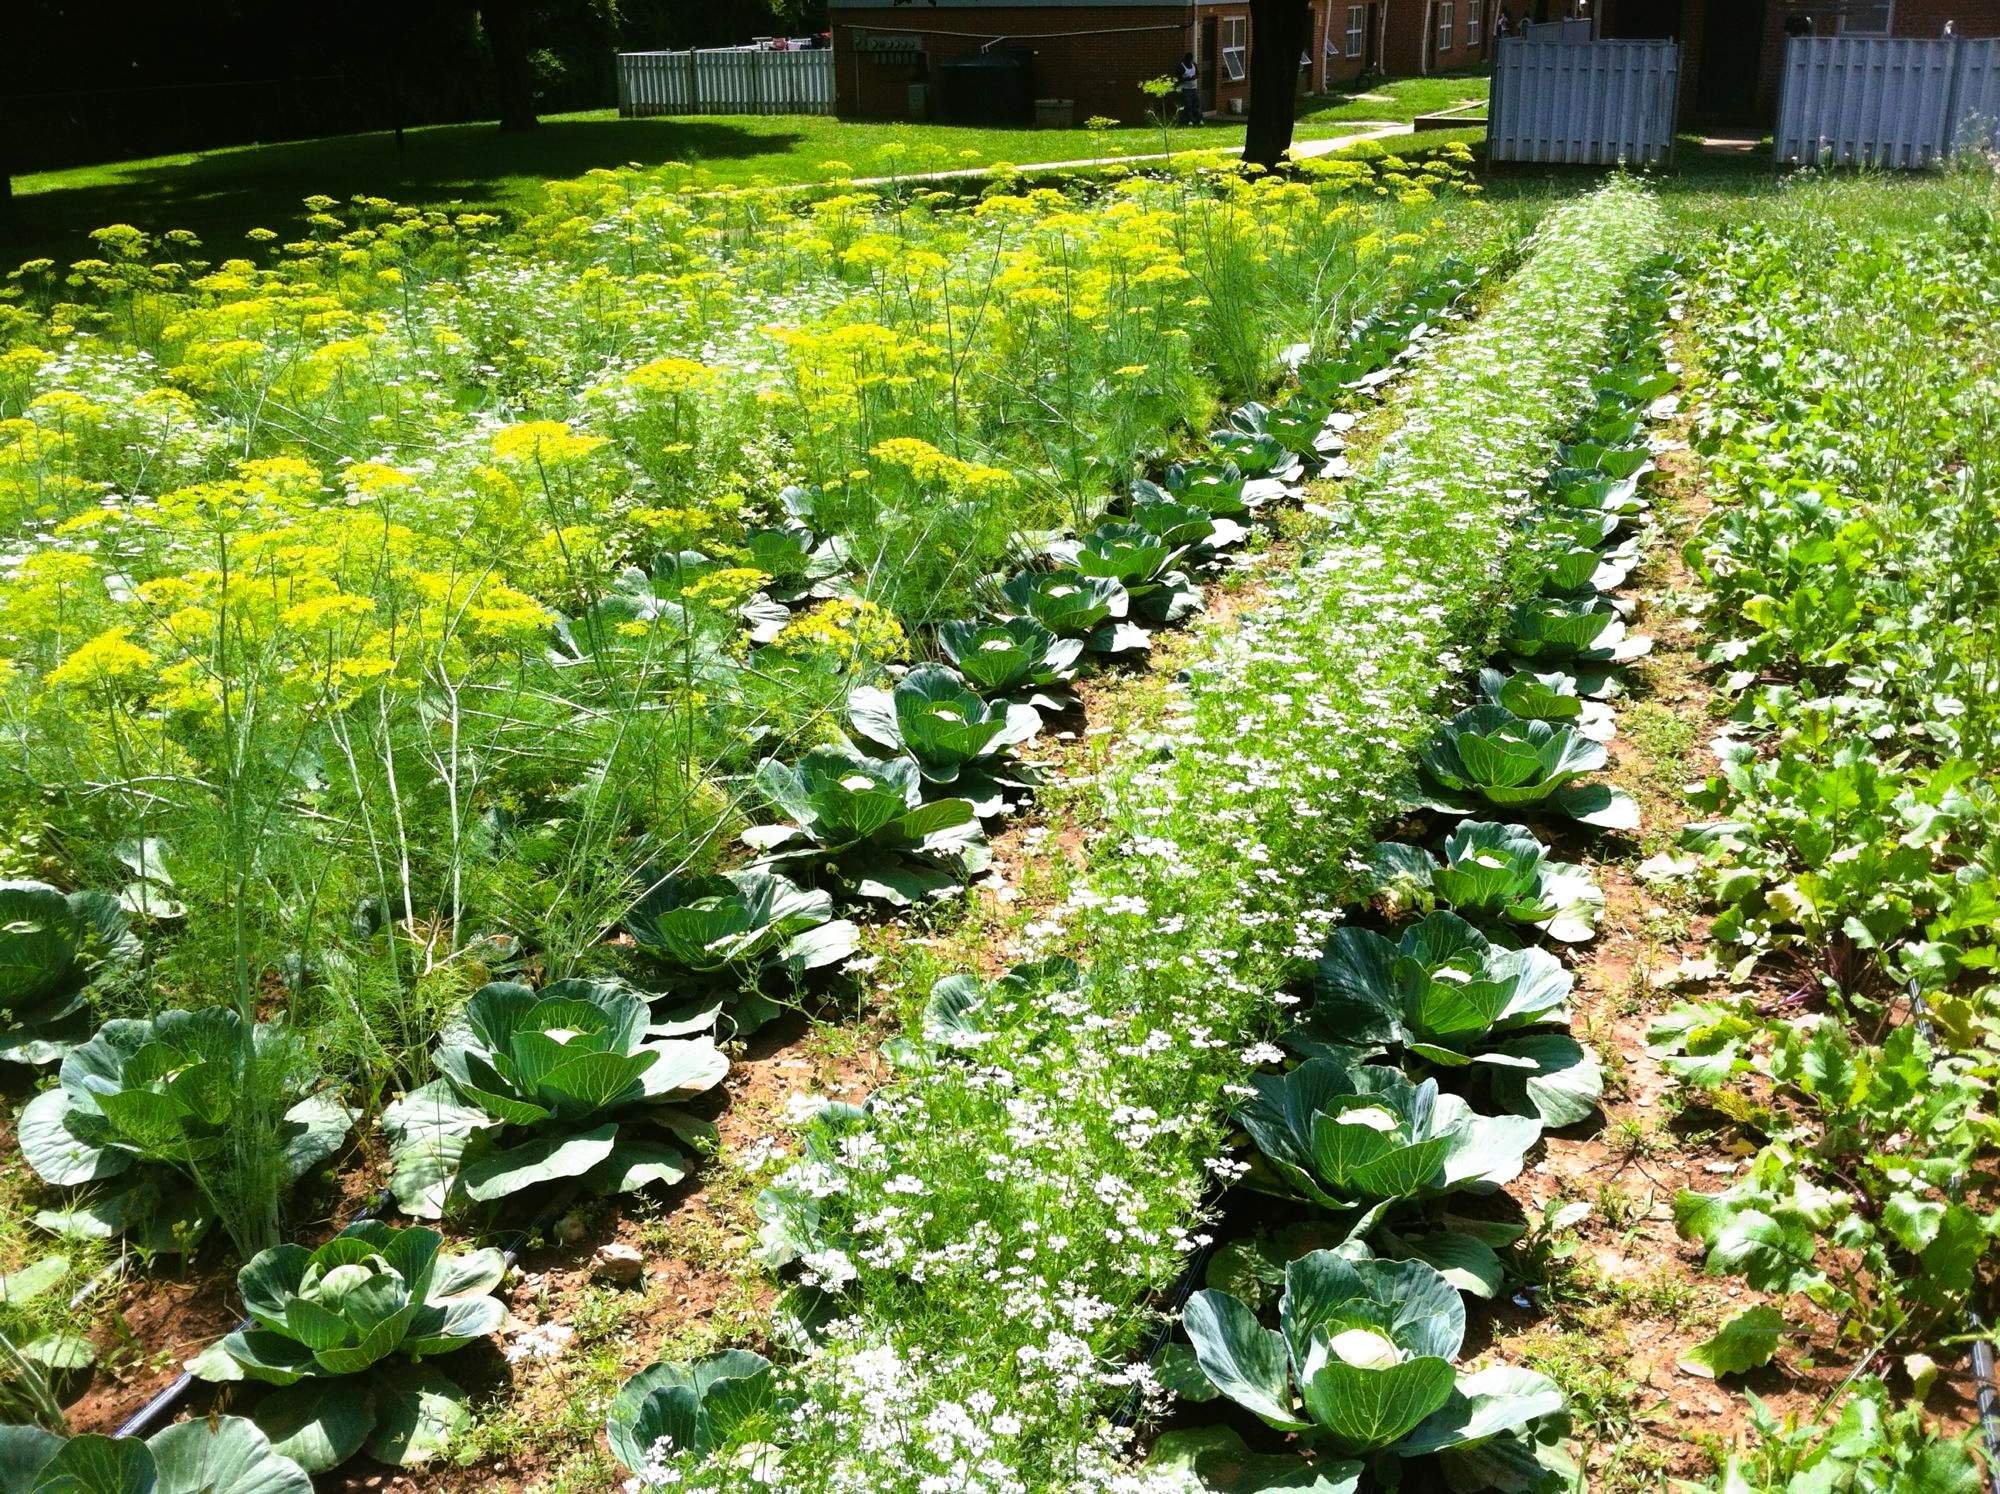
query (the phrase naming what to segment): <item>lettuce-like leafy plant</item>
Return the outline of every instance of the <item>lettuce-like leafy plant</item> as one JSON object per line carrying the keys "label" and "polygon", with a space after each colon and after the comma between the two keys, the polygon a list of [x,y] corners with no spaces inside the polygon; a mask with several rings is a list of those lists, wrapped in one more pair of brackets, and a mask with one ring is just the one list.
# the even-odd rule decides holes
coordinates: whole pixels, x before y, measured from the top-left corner
{"label": "lettuce-like leafy plant", "polygon": [[766,758],[754,779],[767,798],[791,817],[790,823],[756,826],[744,832],[744,842],[764,854],[764,862],[806,857],[831,858],[855,894],[901,906],[954,891],[991,862],[978,814],[969,800],[949,797],[924,803],[920,770],[911,758],[875,759],[838,747],[813,748],[794,764]]}
{"label": "lettuce-like leafy plant", "polygon": [[711,877],[670,877],[656,884],[625,916],[624,926],[645,953],[682,970],[703,976],[731,972],[747,978],[774,967],[796,978],[811,970],[842,964],[855,949],[859,930],[851,921],[833,919],[833,900],[826,891],[803,889],[781,875],[751,867]]}
{"label": "lettuce-like leafy plant", "polygon": [[1623,620],[1614,607],[1594,596],[1583,599],[1537,598],[1514,605],[1500,646],[1515,656],[1539,662],[1577,661],[1590,664],[1608,665],[1629,663],[1650,652],[1651,639],[1628,634]]}
{"label": "lettuce-like leafy plant", "polygon": [[882,752],[913,757],[926,781],[952,787],[972,801],[983,817],[1004,809],[1004,788],[1030,785],[1035,779],[1019,765],[1011,762],[1012,748],[1038,734],[1042,718],[1031,705],[987,703],[955,671],[940,665],[921,665],[911,669],[890,691],[871,686],[856,688],[848,698],[848,717],[858,734]]}
{"label": "lettuce-like leafy plant", "polygon": [[[64,1187],[122,1178],[147,1164],[170,1167],[199,1185],[203,1167],[231,1147],[253,1055],[287,1075],[297,1067],[283,1050],[297,1039],[284,1031],[258,1023],[247,1046],[241,1018],[232,1008],[211,1008],[196,1012],[167,1010],[149,1019],[114,1019],[62,1060],[59,1086],[36,1096],[21,1113],[17,1136],[25,1159],[42,1180]],[[281,1170],[288,1184],[335,1153],[353,1124],[354,1112],[331,1096],[317,1093],[298,1100],[284,1113],[279,1134]],[[131,1177],[123,1187],[100,1191],[86,1209],[101,1219],[135,1230],[143,1224],[131,1206],[143,1192],[149,1205],[165,1202],[181,1212],[169,1239],[142,1233],[151,1248],[182,1248],[199,1238],[209,1222],[200,1207],[162,1197],[143,1177]]]}
{"label": "lettuce-like leafy plant", "polygon": [[[1531,1469],[1536,1457],[1527,1435],[1538,1421],[1562,1415],[1564,1397],[1551,1380],[1532,1372],[1503,1368],[1462,1376],[1452,1367],[1462,1342],[1466,1315],[1458,1291],[1421,1261],[1384,1261],[1323,1250],[1308,1253],[1288,1265],[1277,1330],[1263,1328],[1250,1306],[1229,1293],[1210,1289],[1193,1294],[1182,1318],[1197,1364],[1214,1388],[1277,1430],[1288,1432],[1338,1458],[1370,1460],[1381,1483],[1396,1485],[1398,1460],[1435,1454],[1468,1470],[1482,1452]],[[1362,1466],[1313,1464],[1313,1471],[1335,1481],[1362,1473]],[[1503,1451],[1490,1445],[1504,1439],[1519,1445]]]}
{"label": "lettuce-like leafy plant", "polygon": [[41,1065],[57,1061],[86,1035],[86,995],[99,977],[136,959],[140,948],[116,896],[89,891],[66,894],[43,882],[28,880],[0,881],[0,1061]]}
{"label": "lettuce-like leafy plant", "polygon": [[1365,928],[1345,927],[1334,932],[1317,969],[1314,1000],[1303,1029],[1309,1038],[1342,1047],[1395,1046],[1445,1068],[1479,1065],[1489,1074],[1495,1095],[1512,1109],[1531,1111],[1549,1125],[1568,1125],[1589,1116],[1603,1085],[1597,1058],[1567,1034],[1530,1030],[1567,1023],[1571,977],[1556,957],[1543,949],[1498,947],[1456,913],[1436,912],[1409,926],[1395,943]]}
{"label": "lettuce-like leafy plant", "polygon": [[[335,1467],[367,1445],[372,1457],[391,1464],[417,1464],[437,1455],[448,1436],[469,1422],[462,1392],[442,1374],[415,1362],[457,1350],[499,1328],[507,1307],[493,1292],[505,1274],[505,1261],[493,1248],[452,1256],[442,1254],[442,1236],[426,1227],[398,1228],[373,1220],[353,1224],[314,1251],[291,1243],[261,1252],[239,1271],[238,1288],[251,1321],[188,1364],[189,1373],[213,1381],[259,1381],[278,1388],[260,1400],[253,1417],[277,1450],[311,1473]],[[396,1374],[367,1373],[392,1356],[408,1362]]]}
{"label": "lettuce-like leafy plant", "polygon": [[433,1055],[444,1077],[408,1094],[384,1111],[384,1124],[391,1137],[392,1188],[406,1214],[437,1218],[450,1192],[484,1204],[553,1180],[577,1179],[598,1194],[626,1192],[684,1177],[690,1164],[680,1150],[645,1133],[654,1125],[687,1132],[690,1120],[668,1107],[720,1084],[730,1065],[710,1039],[652,1039],[648,1004],[638,994],[606,981],[566,980],[540,990],[502,981],[479,988]]}
{"label": "lettuce-like leafy plant", "polygon": [[1486,702],[1501,707],[1519,717],[1572,726],[1578,734],[1591,741],[1608,742],[1616,729],[1611,707],[1585,695],[1579,677],[1559,670],[1541,674],[1525,669],[1506,671],[1489,667],[1478,671],[1479,690]]}
{"label": "lettuce-like leafy plant", "polygon": [[[1297,482],[1304,474],[1304,463],[1295,443],[1302,439],[1287,422],[1273,420],[1273,411],[1254,401],[1232,410],[1226,425],[1208,432],[1209,447],[1250,478],[1270,478],[1287,484]],[[1312,449],[1310,436],[1304,438],[1307,452]]]}
{"label": "lettuce-like leafy plant", "polygon": [[1012,614],[1032,619],[1062,638],[1085,638],[1108,623],[1123,619],[1129,611],[1129,598],[1121,584],[1108,577],[1086,576],[1071,566],[1056,569],[1023,571],[1010,578],[1002,588],[1002,608]]}
{"label": "lettuce-like leafy plant", "polygon": [[1380,890],[1399,903],[1421,902],[1424,892],[1467,919],[1516,923],[1535,929],[1560,942],[1575,943],[1590,940],[1605,905],[1602,891],[1582,867],[1548,860],[1547,848],[1529,831],[1518,825],[1466,819],[1445,838],[1442,861],[1420,847],[1391,842],[1377,845],[1371,858]]}
{"label": "lettuce-like leafy plant", "polygon": [[277,1451],[260,1428],[242,1417],[225,1416],[180,1422],[144,1439],[96,1435],[65,1437],[32,1426],[0,1426],[0,1487],[12,1494],[312,1494],[311,1478],[297,1462]]}
{"label": "lettuce-like leafy plant", "polygon": [[1073,678],[1083,647],[1082,639],[1059,639],[1054,631],[1031,617],[1013,617],[990,622],[957,621],[940,624],[937,638],[941,649],[971,685],[987,696],[1017,698],[1044,710],[1059,711],[1071,704],[1074,697],[1063,687]]}
{"label": "lettuce-like leafy plant", "polygon": [[669,1484],[675,1466],[690,1458],[697,1462],[728,1446],[763,1442],[776,1433],[783,1407],[775,1388],[771,1363],[754,1352],[728,1349],[688,1364],[662,1361],[640,1372],[619,1389],[607,1419],[606,1434],[613,1454],[636,1478],[640,1489],[649,1490]]}
{"label": "lettuce-like leafy plant", "polygon": [[1253,483],[1233,462],[1208,460],[1168,465],[1164,473],[1162,485],[1166,493],[1182,503],[1199,508],[1214,517],[1241,521],[1248,516],[1256,504],[1282,492],[1283,485],[1264,478]]}
{"label": "lettuce-like leafy plant", "polygon": [[1481,1116],[1459,1097],[1440,1093],[1434,1079],[1414,1084],[1392,1068],[1312,1057],[1283,1075],[1252,1075],[1256,1095],[1235,1112],[1282,1187],[1326,1209],[1364,1216],[1355,1231],[1366,1230],[1385,1205],[1462,1191],[1489,1192],[1517,1176],[1541,1132],[1540,1120],[1521,1116]]}
{"label": "lettuce-like leafy plant", "polygon": [[1420,754],[1419,792],[1412,803],[1452,814],[1474,813],[1486,806],[1523,809],[1545,807],[1603,829],[1634,830],[1638,824],[1637,804],[1619,789],[1602,783],[1586,784],[1575,781],[1606,766],[1608,757],[1603,745],[1589,741],[1570,728],[1519,717],[1497,705],[1478,705],[1465,710],[1444,726]]}

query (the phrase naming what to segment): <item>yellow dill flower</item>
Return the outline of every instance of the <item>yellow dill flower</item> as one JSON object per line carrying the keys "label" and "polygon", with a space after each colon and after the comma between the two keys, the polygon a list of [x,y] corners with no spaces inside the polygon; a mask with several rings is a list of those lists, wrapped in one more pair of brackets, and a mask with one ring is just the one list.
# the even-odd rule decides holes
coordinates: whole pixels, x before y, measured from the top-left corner
{"label": "yellow dill flower", "polygon": [[78,646],[45,680],[49,688],[101,686],[128,686],[151,670],[155,659],[147,649],[131,640],[129,626],[115,626]]}
{"label": "yellow dill flower", "polygon": [[605,444],[604,438],[574,431],[565,421],[544,420],[515,424],[497,431],[490,442],[494,457],[504,461],[526,461],[552,465],[581,459]]}

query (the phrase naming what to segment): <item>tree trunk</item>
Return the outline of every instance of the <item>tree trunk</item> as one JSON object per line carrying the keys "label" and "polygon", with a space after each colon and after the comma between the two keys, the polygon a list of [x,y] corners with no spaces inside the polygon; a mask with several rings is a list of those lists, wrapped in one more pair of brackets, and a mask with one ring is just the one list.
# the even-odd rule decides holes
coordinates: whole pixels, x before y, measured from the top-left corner
{"label": "tree trunk", "polygon": [[1296,117],[1301,54],[1308,42],[1309,12],[1306,0],[1251,0],[1250,71],[1251,96],[1243,159],[1250,163],[1274,169],[1290,149]]}
{"label": "tree trunk", "polygon": [[499,109],[499,126],[502,131],[526,131],[538,127],[534,104],[525,0],[483,0],[479,7],[480,21],[493,56]]}

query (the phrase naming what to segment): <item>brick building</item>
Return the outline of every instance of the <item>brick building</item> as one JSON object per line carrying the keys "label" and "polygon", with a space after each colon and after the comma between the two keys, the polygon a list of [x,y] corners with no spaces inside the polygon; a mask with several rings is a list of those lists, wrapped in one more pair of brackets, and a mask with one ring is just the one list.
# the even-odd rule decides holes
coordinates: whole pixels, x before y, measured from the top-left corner
{"label": "brick building", "polygon": [[[964,60],[985,53],[1013,86],[1018,65],[1032,97],[1071,100],[1076,122],[1098,115],[1138,123],[1153,107],[1140,85],[1172,74],[1184,54],[1194,52],[1205,113],[1230,116],[1248,110],[1250,50],[1254,45],[1248,0],[938,0],[900,5],[887,0],[830,0],[838,114],[852,118],[906,118],[940,114],[940,90],[964,87]],[[1308,42],[1301,60],[1301,86],[1312,92],[1374,74],[1411,75],[1477,65],[1489,57],[1497,0],[1311,0]]]}

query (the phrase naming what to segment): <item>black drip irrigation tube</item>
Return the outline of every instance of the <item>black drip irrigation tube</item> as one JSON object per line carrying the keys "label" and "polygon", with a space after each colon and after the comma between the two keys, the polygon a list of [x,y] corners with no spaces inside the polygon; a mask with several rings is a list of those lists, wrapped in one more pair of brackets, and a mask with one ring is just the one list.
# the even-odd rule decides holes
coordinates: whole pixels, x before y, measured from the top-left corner
{"label": "black drip irrigation tube", "polygon": [[[1976,1274],[1965,1305],[1965,1319],[1971,1343],[1971,1357],[1975,1380],[1975,1397],[1986,1454],[1987,1485],[1994,1494],[2000,1494],[2000,1387],[1996,1387],[1995,1350],[1976,1301],[1977,1279]],[[1907,987],[1913,1023],[1922,1039],[1935,1051],[1939,1045],[1918,980],[1911,979]],[[1945,1191],[1953,1203],[1962,1202],[1963,1177],[1954,1174]]]}
{"label": "black drip irrigation tube", "polygon": [[[1215,1235],[1211,1230],[1183,1267],[1161,1307],[1161,1319],[1142,1362],[1150,1372],[1166,1347],[1188,1301],[1205,1272],[1207,1264],[1216,1247]],[[1111,1421],[1112,1427],[1123,1430],[1135,1422],[1142,1404],[1142,1384],[1135,1381]]]}
{"label": "black drip irrigation tube", "polygon": [[[121,1438],[144,1436],[151,1426],[174,1408],[193,1383],[193,1377],[184,1370],[119,1427],[114,1435]],[[504,1267],[512,1268],[526,1242],[545,1225],[553,1221],[573,1200],[576,1190],[574,1186],[561,1193],[534,1221],[512,1233],[511,1240],[502,1252]],[[389,1206],[393,1194],[385,1188],[349,1219],[349,1227],[375,1218]],[[254,1326],[246,1319],[236,1324],[236,1332]]]}

